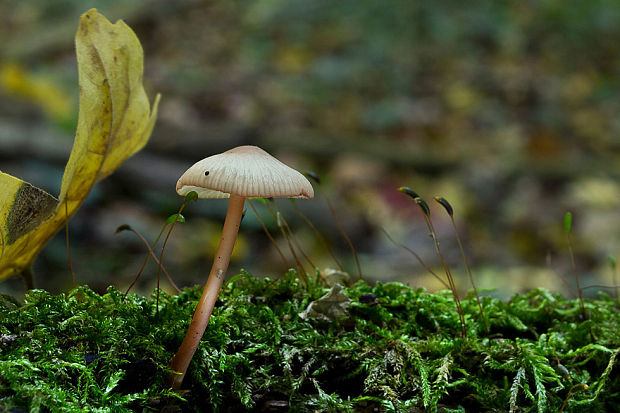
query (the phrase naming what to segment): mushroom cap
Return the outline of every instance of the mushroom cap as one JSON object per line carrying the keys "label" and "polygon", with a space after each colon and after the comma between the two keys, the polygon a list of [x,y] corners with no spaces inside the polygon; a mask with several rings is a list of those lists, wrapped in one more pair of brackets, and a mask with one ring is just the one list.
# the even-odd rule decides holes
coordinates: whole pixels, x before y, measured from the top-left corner
{"label": "mushroom cap", "polygon": [[178,180],[176,190],[178,194],[184,196],[191,191],[195,191],[199,198],[227,198],[232,194],[248,197],[264,197],[313,198],[314,192],[312,185],[302,174],[281,162],[257,146],[240,146],[222,153],[208,157],[195,163]]}

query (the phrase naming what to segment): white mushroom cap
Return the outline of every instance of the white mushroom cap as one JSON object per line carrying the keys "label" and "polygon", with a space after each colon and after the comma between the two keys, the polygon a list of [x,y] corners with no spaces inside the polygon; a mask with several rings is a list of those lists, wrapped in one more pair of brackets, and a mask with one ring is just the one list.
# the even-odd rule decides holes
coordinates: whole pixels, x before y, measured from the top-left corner
{"label": "white mushroom cap", "polygon": [[183,196],[192,191],[196,192],[199,198],[227,198],[232,194],[248,197],[264,197],[313,198],[314,194],[313,188],[309,181],[300,173],[284,164],[257,146],[240,146],[225,152],[205,158],[191,166],[179,179],[176,186],[177,193]]}

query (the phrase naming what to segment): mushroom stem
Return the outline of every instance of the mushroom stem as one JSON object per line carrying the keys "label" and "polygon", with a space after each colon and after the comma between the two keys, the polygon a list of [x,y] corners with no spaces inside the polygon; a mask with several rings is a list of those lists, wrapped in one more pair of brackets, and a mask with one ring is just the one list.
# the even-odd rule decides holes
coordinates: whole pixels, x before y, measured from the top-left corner
{"label": "mushroom stem", "polygon": [[170,363],[171,372],[168,378],[169,385],[175,390],[179,390],[190,362],[199,344],[207,325],[223,282],[235,243],[243,212],[245,197],[231,194],[219,246],[206,284],[182,344]]}

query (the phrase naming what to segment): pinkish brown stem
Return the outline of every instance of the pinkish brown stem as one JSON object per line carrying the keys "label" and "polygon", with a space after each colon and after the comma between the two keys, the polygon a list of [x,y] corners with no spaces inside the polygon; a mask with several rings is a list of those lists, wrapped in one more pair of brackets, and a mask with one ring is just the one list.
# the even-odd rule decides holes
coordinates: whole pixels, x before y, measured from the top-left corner
{"label": "pinkish brown stem", "polygon": [[238,195],[230,194],[229,204],[220,242],[208,279],[182,344],[170,363],[171,374],[168,379],[169,385],[175,390],[179,390],[190,362],[199,344],[207,325],[223,282],[235,243],[242,216],[245,198]]}

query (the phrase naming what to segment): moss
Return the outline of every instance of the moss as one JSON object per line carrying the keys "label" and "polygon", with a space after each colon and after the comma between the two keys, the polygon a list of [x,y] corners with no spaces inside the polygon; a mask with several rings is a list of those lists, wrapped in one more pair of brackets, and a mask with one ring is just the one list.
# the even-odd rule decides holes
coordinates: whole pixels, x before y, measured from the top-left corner
{"label": "moss", "polygon": [[167,364],[181,342],[201,289],[190,288],[176,296],[160,295],[160,308],[156,310],[154,297],[124,296],[111,286],[103,297],[84,287],[56,296],[40,290],[29,291],[22,305],[10,297],[0,297],[0,408],[11,411],[190,411],[290,411],[456,411],[558,411],[571,391],[565,411],[617,411],[620,382],[616,365],[620,344],[620,317],[617,303],[606,297],[585,302],[589,320],[581,320],[579,303],[539,289],[504,302],[487,297],[483,301],[491,336],[485,336],[475,299],[462,300],[469,335],[461,339],[459,322],[450,293],[432,294],[397,283],[369,285],[361,281],[343,290],[351,301],[345,316],[330,323],[323,318],[302,319],[298,314],[329,290],[319,282],[305,287],[291,271],[280,280],[258,279],[243,272],[223,289],[203,341],[191,363],[182,393],[176,395],[165,388]]}

